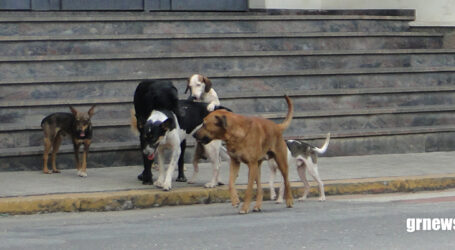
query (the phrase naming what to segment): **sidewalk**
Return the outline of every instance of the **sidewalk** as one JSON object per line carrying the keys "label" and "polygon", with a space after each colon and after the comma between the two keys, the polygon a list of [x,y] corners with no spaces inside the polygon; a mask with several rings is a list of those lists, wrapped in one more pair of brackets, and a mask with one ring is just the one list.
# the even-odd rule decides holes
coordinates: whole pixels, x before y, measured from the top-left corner
{"label": "sidewalk", "polygon": [[[202,186],[211,179],[212,170],[210,164],[204,163],[200,165],[199,177],[196,184],[178,183],[174,181],[172,191],[166,192],[149,185],[143,185],[136,177],[142,170],[141,166],[88,169],[88,178],[81,178],[77,176],[76,170],[63,170],[61,174],[44,175],[40,171],[12,172],[0,172],[0,213],[19,214],[25,214],[43,212],[119,210],[159,206],[227,202],[229,197],[226,185],[211,189],[207,189]],[[320,157],[319,162],[319,173],[325,184],[326,195],[342,194],[397,192],[442,189],[455,187],[455,152],[435,152],[435,153],[379,155],[340,157]],[[302,185],[298,178],[296,170],[292,167],[290,173],[290,179],[293,183],[293,190],[294,196],[299,196],[302,191]],[[247,167],[242,165],[237,182],[240,195],[247,181]],[[262,180],[265,193],[265,199],[268,199],[268,187],[269,169],[266,163],[262,167]],[[221,178],[227,185],[229,173],[228,163],[223,162],[221,169]],[[193,170],[192,165],[186,164],[186,177],[190,178]],[[318,195],[316,184],[312,181],[312,190],[310,195]],[[275,183],[282,181],[279,174]],[[154,177],[159,173],[153,171]]]}

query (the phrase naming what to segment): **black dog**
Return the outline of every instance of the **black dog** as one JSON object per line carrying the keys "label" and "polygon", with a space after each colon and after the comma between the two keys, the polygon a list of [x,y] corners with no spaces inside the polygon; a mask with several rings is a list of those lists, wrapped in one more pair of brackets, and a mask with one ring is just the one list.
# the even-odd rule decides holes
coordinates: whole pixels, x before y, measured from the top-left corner
{"label": "black dog", "polygon": [[[136,123],[136,126],[140,134],[140,142],[143,156],[144,168],[142,179],[144,184],[152,184],[151,166],[154,160],[156,151],[159,154],[160,176],[154,184],[166,190],[171,189],[171,177],[181,153],[181,143],[185,136],[185,132],[179,128],[179,119],[180,115],[178,107],[178,97],[177,90],[170,81],[158,80],[146,80],[139,83],[136,89],[134,97],[135,117],[132,117],[132,124]],[[164,176],[163,162],[163,153],[165,147],[170,147],[172,152],[171,159],[168,170],[167,176]],[[180,179],[185,177],[178,176]]]}
{"label": "black dog", "polygon": [[[148,80],[140,83],[135,92],[134,104],[136,112],[132,125],[136,117],[136,126],[140,133],[141,147],[143,153],[144,169],[142,173],[137,177],[145,184],[152,184],[152,179],[151,166],[154,160],[155,155],[155,151],[160,152],[159,148],[160,144],[169,146],[173,152],[179,152],[178,161],[178,176],[176,181],[181,182],[186,182],[186,178],[184,172],[184,154],[186,146],[186,136],[192,133],[202,122],[204,117],[209,113],[207,110],[208,103],[197,103],[190,100],[177,100],[177,89],[168,81]],[[162,186],[166,191],[170,186],[170,180],[172,172],[175,167],[176,153],[172,153],[170,167],[165,178],[161,162],[160,167],[160,176],[155,183],[158,186]],[[215,109],[229,109],[220,106]],[[159,162],[163,160],[163,156],[159,156]]]}

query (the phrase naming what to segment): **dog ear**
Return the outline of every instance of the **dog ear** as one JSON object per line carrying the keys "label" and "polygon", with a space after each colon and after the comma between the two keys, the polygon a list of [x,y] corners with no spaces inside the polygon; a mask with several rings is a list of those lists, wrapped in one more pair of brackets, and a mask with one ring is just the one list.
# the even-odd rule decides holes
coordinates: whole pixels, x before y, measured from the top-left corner
{"label": "dog ear", "polygon": [[222,117],[218,116],[215,116],[216,120],[217,118],[217,122],[218,123],[214,124],[225,129],[227,129],[227,117],[224,115],[220,116]]}
{"label": "dog ear", "polygon": [[192,78],[188,78],[187,80],[187,84],[186,89],[184,93],[184,94],[188,94],[187,93],[190,88],[189,84],[190,86],[190,79]]}
{"label": "dog ear", "polygon": [[212,84],[210,80],[205,76],[203,77],[203,81],[205,84],[205,88],[204,90],[206,93],[210,91],[212,87]]}
{"label": "dog ear", "polygon": [[94,114],[94,109],[96,105],[93,105],[88,111],[89,117],[91,118]]}
{"label": "dog ear", "polygon": [[161,123],[160,126],[161,128],[165,130],[169,130],[172,129],[173,121],[173,120],[168,118],[168,119]]}
{"label": "dog ear", "polygon": [[78,112],[72,105],[69,105],[69,108],[74,116],[76,116]]}

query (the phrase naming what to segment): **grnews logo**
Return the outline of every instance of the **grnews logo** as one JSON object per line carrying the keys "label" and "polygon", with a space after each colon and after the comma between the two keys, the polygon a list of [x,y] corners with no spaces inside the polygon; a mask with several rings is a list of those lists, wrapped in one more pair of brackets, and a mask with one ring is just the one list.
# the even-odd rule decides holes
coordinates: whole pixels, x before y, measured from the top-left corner
{"label": "grnews logo", "polygon": [[455,232],[455,218],[407,218],[406,223],[407,228],[407,232],[424,231],[450,231],[454,230]]}

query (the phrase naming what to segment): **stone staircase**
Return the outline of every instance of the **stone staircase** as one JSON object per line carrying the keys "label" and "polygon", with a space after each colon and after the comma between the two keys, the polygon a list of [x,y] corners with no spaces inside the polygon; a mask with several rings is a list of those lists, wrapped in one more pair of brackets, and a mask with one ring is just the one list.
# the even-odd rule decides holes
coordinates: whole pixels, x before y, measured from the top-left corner
{"label": "stone staircase", "polygon": [[[306,139],[319,145],[327,132],[332,132],[332,141],[327,156],[399,153],[455,150],[455,50],[442,48],[443,35],[432,32],[412,32],[407,24],[414,19],[414,11],[368,13],[339,11],[330,15],[275,12],[175,13],[76,12],[72,13],[36,12],[7,12],[0,14],[0,171],[17,170],[36,170],[42,168],[42,135],[40,124],[43,117],[49,113],[68,110],[67,103],[86,111],[91,104],[98,104],[93,119],[95,132],[89,160],[89,167],[103,167],[141,164],[137,138],[129,129],[129,117],[134,90],[141,79],[169,79],[173,81],[183,100],[186,80],[192,73],[202,73],[210,78],[224,105],[239,113],[251,115],[260,115],[279,122],[285,117],[286,107],[283,95],[290,94],[295,106],[295,115],[292,125],[285,133],[287,138]],[[74,162],[70,140],[65,140],[57,160],[60,168],[73,168]],[[190,161],[191,149],[185,156]]]}

